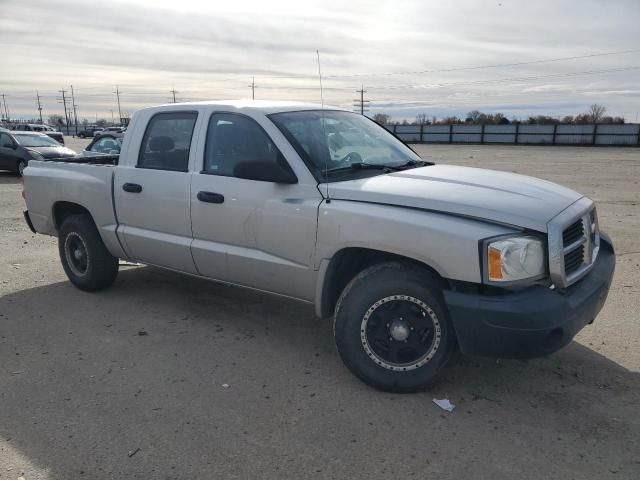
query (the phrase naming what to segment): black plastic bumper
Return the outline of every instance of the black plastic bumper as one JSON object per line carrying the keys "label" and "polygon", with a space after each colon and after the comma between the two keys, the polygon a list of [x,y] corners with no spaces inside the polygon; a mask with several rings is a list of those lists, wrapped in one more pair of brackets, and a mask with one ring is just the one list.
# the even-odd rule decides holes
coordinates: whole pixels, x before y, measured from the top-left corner
{"label": "black plastic bumper", "polygon": [[455,328],[460,348],[463,353],[471,355],[506,358],[530,358],[549,354],[567,345],[583,327],[593,321],[601,309],[606,299],[615,269],[615,253],[608,237],[603,236],[598,257],[592,270],[580,281],[563,291],[556,291],[539,285],[522,291],[493,296],[449,291],[443,292]]}
{"label": "black plastic bumper", "polygon": [[28,210],[24,210],[23,213],[25,221],[27,224],[29,228],[34,234],[37,233],[34,227],[30,218]]}

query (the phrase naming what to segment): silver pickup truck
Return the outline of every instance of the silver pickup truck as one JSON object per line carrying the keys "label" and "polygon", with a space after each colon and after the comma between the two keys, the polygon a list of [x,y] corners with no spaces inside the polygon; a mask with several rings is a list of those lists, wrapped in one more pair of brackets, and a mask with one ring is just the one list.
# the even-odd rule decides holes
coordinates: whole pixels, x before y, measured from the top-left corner
{"label": "silver pickup truck", "polygon": [[120,156],[65,161],[31,161],[24,175],[25,219],[34,231],[58,237],[61,262],[68,277],[80,290],[93,291],[108,287],[116,278],[120,258],[227,283],[257,289],[313,303],[318,317],[333,316],[336,346],[347,367],[364,382],[387,391],[413,391],[427,387],[456,348],[469,355],[524,358],[548,354],[568,344],[579,330],[593,321],[605,301],[616,263],[611,240],[600,230],[594,202],[576,192],[546,181],[510,173],[443,165],[423,160],[389,132],[363,116],[332,107],[296,103],[204,102],[160,106],[137,111],[125,135]]}

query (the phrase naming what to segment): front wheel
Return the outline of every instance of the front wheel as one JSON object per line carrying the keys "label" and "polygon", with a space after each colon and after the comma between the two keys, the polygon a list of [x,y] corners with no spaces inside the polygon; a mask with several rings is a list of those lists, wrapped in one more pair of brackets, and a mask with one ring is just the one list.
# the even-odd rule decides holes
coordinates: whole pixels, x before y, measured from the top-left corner
{"label": "front wheel", "polygon": [[356,276],[345,289],[338,302],[334,323],[334,334],[338,351],[347,367],[364,382],[380,390],[398,392],[410,392],[426,389],[455,350],[455,335],[444,304],[438,281],[431,273],[400,262],[389,262],[370,267]]}
{"label": "front wheel", "polygon": [[62,224],[59,234],[59,253],[63,267],[70,281],[81,290],[90,291],[96,291],[109,287],[115,280],[118,272],[119,264],[118,259],[112,256],[104,244],[90,215],[82,214],[69,216]]}
{"label": "front wheel", "polygon": [[28,163],[26,160],[22,159],[17,162],[17,166],[16,167],[18,176],[21,177],[23,176],[24,169],[27,167]]}

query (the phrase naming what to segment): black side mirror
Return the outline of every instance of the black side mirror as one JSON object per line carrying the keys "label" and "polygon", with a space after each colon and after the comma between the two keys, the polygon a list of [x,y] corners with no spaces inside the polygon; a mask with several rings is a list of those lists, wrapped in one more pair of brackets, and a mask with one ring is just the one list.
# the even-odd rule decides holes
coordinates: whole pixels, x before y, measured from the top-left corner
{"label": "black side mirror", "polygon": [[247,162],[242,162],[236,165],[233,172],[234,176],[238,178],[284,184],[294,184],[299,182],[294,173],[288,168],[284,168],[272,161],[249,161]]}
{"label": "black side mirror", "polygon": [[11,143],[4,143],[3,146],[4,148],[8,148],[15,149],[16,147],[17,146]]}

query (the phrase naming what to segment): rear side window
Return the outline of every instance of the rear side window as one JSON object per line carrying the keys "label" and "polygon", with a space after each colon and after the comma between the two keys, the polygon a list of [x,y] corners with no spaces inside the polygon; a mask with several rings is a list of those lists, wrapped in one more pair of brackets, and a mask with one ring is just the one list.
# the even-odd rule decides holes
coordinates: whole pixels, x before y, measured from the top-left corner
{"label": "rear side window", "polygon": [[138,160],[138,167],[143,168],[177,171],[187,171],[191,141],[197,116],[197,112],[175,112],[173,113],[162,113],[154,115],[149,122],[143,138]]}

